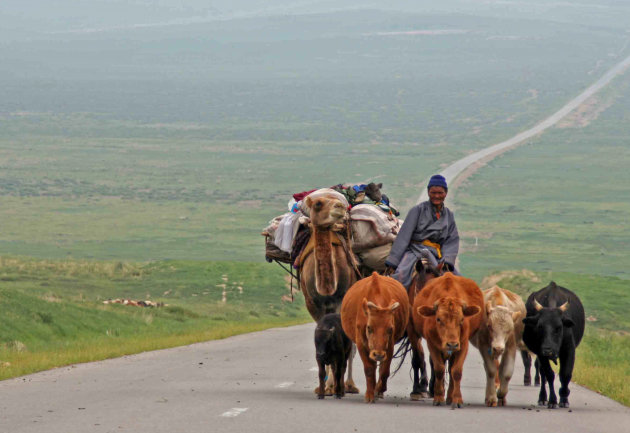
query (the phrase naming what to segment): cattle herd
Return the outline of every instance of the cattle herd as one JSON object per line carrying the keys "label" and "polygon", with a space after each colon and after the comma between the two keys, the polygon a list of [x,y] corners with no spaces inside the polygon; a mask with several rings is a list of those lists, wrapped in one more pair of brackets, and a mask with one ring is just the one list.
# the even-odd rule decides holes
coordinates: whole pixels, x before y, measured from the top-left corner
{"label": "cattle herd", "polygon": [[[531,354],[536,355],[536,372],[540,371],[540,389],[538,404],[550,408],[569,407],[569,388],[575,357],[575,350],[583,335],[585,322],[583,305],[574,293],[552,282],[546,287],[531,294],[525,303],[518,295],[496,286],[482,291],[473,280],[436,269],[428,270],[418,261],[416,277],[408,290],[392,278],[375,273],[354,283],[345,294],[338,313],[331,312],[319,319],[315,333],[316,358],[319,366],[319,385],[315,392],[320,399],[329,394],[341,399],[351,389],[343,382],[347,364],[352,362],[353,342],[363,363],[366,380],[365,402],[373,403],[385,394],[396,343],[400,343],[399,352],[411,351],[414,375],[411,399],[433,396],[433,405],[449,404],[454,408],[462,407],[463,399],[460,387],[464,364],[470,343],[480,351],[486,372],[485,405],[490,406],[506,406],[509,382],[512,377],[517,350],[521,352],[525,365],[525,384],[530,385]],[[560,363],[559,403],[554,388],[555,375],[549,362]],[[431,379],[427,381],[422,339],[428,344]],[[449,374],[448,388],[445,393],[444,379],[447,370]]]}

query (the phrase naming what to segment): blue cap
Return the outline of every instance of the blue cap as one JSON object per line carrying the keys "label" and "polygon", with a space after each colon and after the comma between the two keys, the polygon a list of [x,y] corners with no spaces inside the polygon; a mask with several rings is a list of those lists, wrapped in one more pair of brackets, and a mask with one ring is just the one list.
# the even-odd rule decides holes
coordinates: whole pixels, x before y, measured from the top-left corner
{"label": "blue cap", "polygon": [[446,179],[441,175],[437,174],[431,177],[429,181],[427,189],[429,189],[434,186],[437,186],[442,187],[446,190],[448,190]]}

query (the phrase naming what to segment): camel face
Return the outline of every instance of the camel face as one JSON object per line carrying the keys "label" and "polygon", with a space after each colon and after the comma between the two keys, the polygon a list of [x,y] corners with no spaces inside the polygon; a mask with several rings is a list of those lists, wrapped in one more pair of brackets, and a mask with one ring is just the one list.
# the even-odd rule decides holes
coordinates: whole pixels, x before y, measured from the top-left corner
{"label": "camel face", "polygon": [[310,216],[312,224],[316,227],[323,228],[331,227],[335,224],[343,221],[347,211],[343,203],[338,199],[331,197],[322,196],[314,199],[307,197],[306,200],[306,204],[310,209]]}

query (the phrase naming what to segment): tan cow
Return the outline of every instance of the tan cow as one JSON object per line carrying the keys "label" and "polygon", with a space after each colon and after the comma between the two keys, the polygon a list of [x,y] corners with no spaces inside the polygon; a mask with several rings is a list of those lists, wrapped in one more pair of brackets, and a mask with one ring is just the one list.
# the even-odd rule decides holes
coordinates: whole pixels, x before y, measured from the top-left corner
{"label": "tan cow", "polygon": [[[374,272],[371,276],[358,281],[348,290],[342,302],[341,309],[342,326],[345,333],[355,344],[363,362],[367,388],[364,400],[368,403],[375,403],[375,391],[378,398],[382,397],[386,390],[395,343],[404,336],[409,317],[409,302],[406,290],[400,283],[392,278],[381,276]],[[376,383],[376,364],[380,362],[378,383]]]}
{"label": "tan cow", "polygon": [[478,348],[483,359],[487,378],[485,402],[487,406],[506,406],[506,396],[508,392],[508,385],[513,373],[516,351],[524,348],[522,337],[524,326],[522,319],[526,314],[526,309],[523,300],[517,295],[505,289],[495,286],[484,291],[485,312],[480,329],[470,340],[473,345]]}

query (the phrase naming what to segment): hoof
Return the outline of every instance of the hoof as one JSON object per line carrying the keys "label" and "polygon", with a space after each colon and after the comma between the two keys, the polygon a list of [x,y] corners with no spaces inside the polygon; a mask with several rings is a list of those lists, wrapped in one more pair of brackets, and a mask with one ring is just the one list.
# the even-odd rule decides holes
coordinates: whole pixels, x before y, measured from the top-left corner
{"label": "hoof", "polygon": [[345,384],[345,393],[353,394],[357,394],[359,393],[359,389],[353,384]]}
{"label": "hoof", "polygon": [[451,409],[453,409],[462,408],[463,404],[461,403],[452,403],[451,405]]}
{"label": "hoof", "polygon": [[538,402],[538,406],[545,406],[549,403],[548,402],[543,400],[539,400]]}
{"label": "hoof", "polygon": [[378,392],[376,397],[379,399],[384,399],[384,393],[380,392]]}
{"label": "hoof", "polygon": [[560,404],[559,402],[559,407],[562,408],[568,408],[570,407],[569,402],[561,402]]}
{"label": "hoof", "polygon": [[434,400],[433,402],[433,406],[441,406],[443,402],[439,400]]}
{"label": "hoof", "polygon": [[529,380],[524,380],[524,386],[531,386],[531,379]]}
{"label": "hoof", "polygon": [[317,397],[317,398],[321,400],[325,398],[326,397],[322,394],[318,394]]}
{"label": "hoof", "polygon": [[493,400],[486,400],[486,406],[489,407],[496,407],[497,405],[497,401]]}
{"label": "hoof", "polygon": [[365,403],[371,404],[369,403],[374,404],[375,402],[375,400],[373,396],[371,397],[365,396]]}
{"label": "hoof", "polygon": [[549,408],[547,409],[554,409],[558,408],[558,407],[557,403],[549,403],[547,407]]}
{"label": "hoof", "polygon": [[426,392],[421,392],[419,393],[411,393],[410,396],[410,400],[413,401],[419,401],[428,397]]}
{"label": "hoof", "polygon": [[342,394],[335,394],[335,399],[341,399],[344,395]]}
{"label": "hoof", "polygon": [[497,403],[499,407],[500,406],[503,407],[507,405],[507,401],[506,398],[499,398]]}
{"label": "hoof", "polygon": [[539,386],[540,384],[540,379],[535,379],[535,386]]}

